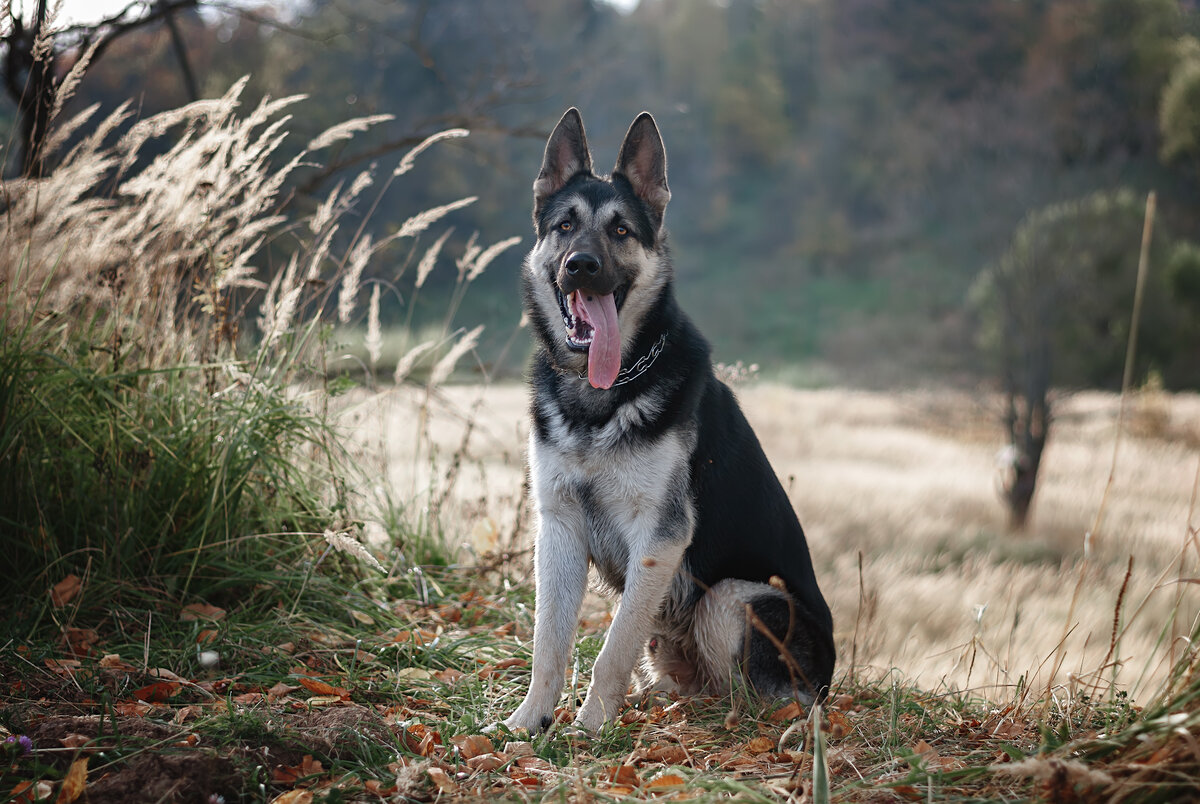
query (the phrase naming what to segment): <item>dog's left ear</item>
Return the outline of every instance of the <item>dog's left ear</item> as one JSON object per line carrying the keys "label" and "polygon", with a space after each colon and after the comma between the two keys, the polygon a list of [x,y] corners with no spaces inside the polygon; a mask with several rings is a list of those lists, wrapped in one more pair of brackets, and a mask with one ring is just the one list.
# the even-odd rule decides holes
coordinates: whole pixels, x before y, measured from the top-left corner
{"label": "dog's left ear", "polygon": [[665,148],[658,128],[652,116],[647,112],[642,112],[633,122],[622,143],[613,175],[622,175],[629,181],[636,195],[649,206],[657,225],[661,225],[667,204],[671,196],[667,182]]}

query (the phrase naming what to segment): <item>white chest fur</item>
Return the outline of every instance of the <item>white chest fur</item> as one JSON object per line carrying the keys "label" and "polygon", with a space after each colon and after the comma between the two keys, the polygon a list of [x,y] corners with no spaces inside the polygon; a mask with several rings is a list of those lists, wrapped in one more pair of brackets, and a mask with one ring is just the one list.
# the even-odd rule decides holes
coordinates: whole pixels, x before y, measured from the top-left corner
{"label": "white chest fur", "polygon": [[[691,503],[688,490],[688,462],[694,438],[689,431],[672,428],[651,440],[635,431],[644,416],[656,414],[654,400],[642,400],[624,404],[603,428],[592,430],[569,427],[555,411],[548,415],[547,437],[541,439],[535,430],[531,435],[529,452],[531,480],[541,518],[573,523],[591,532],[575,532],[575,537],[587,540],[592,557],[600,563],[604,557],[595,553],[610,553],[615,549],[626,555],[643,555],[667,518],[685,508],[688,513],[683,524],[690,524]],[[687,536],[667,533],[662,536]]]}

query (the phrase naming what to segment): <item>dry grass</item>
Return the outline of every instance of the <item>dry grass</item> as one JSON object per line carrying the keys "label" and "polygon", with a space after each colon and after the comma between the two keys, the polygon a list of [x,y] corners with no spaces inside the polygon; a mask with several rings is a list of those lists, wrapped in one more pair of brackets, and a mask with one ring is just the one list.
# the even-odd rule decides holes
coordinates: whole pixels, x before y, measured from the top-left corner
{"label": "dry grass", "polygon": [[[837,390],[804,391],[766,384],[740,389],[743,404],[804,521],[823,589],[833,608],[843,669],[850,659],[858,619],[857,673],[877,676],[894,669],[908,682],[929,690],[973,688],[992,700],[1009,700],[1020,679],[1034,688],[1048,680],[1084,554],[1085,538],[1103,494],[1112,454],[1118,399],[1112,394],[1083,393],[1060,400],[1029,533],[1006,533],[994,459],[1002,437],[991,410],[995,401],[950,391],[885,394]],[[1066,661],[1053,678],[1071,692],[1090,687],[1112,644],[1115,608],[1130,555],[1134,560],[1121,615],[1120,637],[1104,675],[1139,699],[1156,691],[1168,668],[1167,641],[1189,632],[1200,601],[1191,587],[1159,584],[1195,572],[1196,550],[1179,566],[1199,456],[1192,436],[1200,427],[1200,396],[1159,394],[1154,397],[1153,426],[1126,435],[1102,526],[1090,539],[1090,556],[1066,648]],[[441,388],[433,404],[424,392],[399,389],[376,407],[357,409],[362,431],[387,448],[381,478],[402,497],[444,501],[438,512],[447,538],[467,550],[525,549],[529,533],[517,532],[527,423],[525,390],[518,386]]]}

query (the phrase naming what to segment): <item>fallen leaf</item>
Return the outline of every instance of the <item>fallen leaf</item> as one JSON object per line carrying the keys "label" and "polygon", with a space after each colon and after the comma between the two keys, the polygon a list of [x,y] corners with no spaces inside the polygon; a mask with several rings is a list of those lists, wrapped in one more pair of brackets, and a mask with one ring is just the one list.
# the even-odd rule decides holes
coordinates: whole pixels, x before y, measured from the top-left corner
{"label": "fallen leaf", "polygon": [[56,804],[70,804],[81,796],[86,786],[88,757],[83,757],[72,762],[63,782],[56,800]]}
{"label": "fallen leaf", "polygon": [[462,671],[452,668],[446,668],[434,673],[434,677],[439,681],[446,684],[453,684],[466,675]]}
{"label": "fallen leaf", "polygon": [[284,784],[294,784],[300,779],[321,774],[324,770],[321,761],[313,759],[312,755],[305,755],[299,765],[291,766],[276,766],[272,772],[272,780],[277,783]]}
{"label": "fallen leaf", "polygon": [[52,604],[55,608],[62,608],[74,598],[82,588],[82,582],[80,578],[73,574],[69,574],[59,582],[53,586],[50,592]]}
{"label": "fallen leaf", "polygon": [[368,779],[363,782],[364,789],[373,794],[381,798],[386,798],[395,794],[398,790],[398,785],[394,784],[386,785],[381,781],[373,779]]}
{"label": "fallen leaf", "polygon": [[687,782],[681,776],[674,774],[665,774],[654,779],[644,785],[644,789],[653,794],[662,793],[682,789]]}
{"label": "fallen leaf", "polygon": [[844,711],[848,711],[854,707],[854,699],[852,695],[848,694],[842,694],[833,699],[833,706],[837,709]]}
{"label": "fallen leaf", "polygon": [[69,652],[76,656],[90,656],[92,646],[99,641],[99,634],[94,629],[66,628],[63,633],[63,641]]}
{"label": "fallen leaf", "polygon": [[310,804],[314,799],[313,793],[306,790],[291,790],[283,793],[271,800],[271,804]]}
{"label": "fallen leaf", "polygon": [[760,735],[754,738],[748,742],[746,747],[748,752],[755,755],[766,753],[772,751],[775,746],[775,741],[768,737]]}
{"label": "fallen leaf", "polygon": [[794,720],[804,714],[803,710],[797,701],[792,701],[769,716],[769,720],[773,723],[779,723],[786,721]]}
{"label": "fallen leaf", "polygon": [[640,786],[641,780],[635,767],[627,765],[607,767],[603,773],[604,777],[616,784],[623,785],[635,788]]}
{"label": "fallen leaf", "polygon": [[268,701],[274,701],[289,694],[294,691],[302,687],[289,685],[283,682],[279,682],[272,686],[267,692],[267,697]]}
{"label": "fallen leaf", "polygon": [[222,619],[227,615],[224,609],[204,603],[193,603],[183,607],[180,616],[180,621],[189,621],[202,620],[217,621]]}
{"label": "fallen leaf", "polygon": [[528,666],[528,661],[520,658],[509,658],[496,662],[494,666],[496,670],[503,670],[516,667],[523,668]]}
{"label": "fallen leaf", "polygon": [[205,644],[215,640],[218,635],[218,631],[214,629],[204,629],[199,632],[196,639],[197,644]]}
{"label": "fallen leaf", "polygon": [[516,761],[516,765],[523,770],[534,772],[549,772],[555,769],[553,764],[543,758],[534,756],[519,757]]}
{"label": "fallen leaf", "polygon": [[118,654],[106,654],[100,659],[99,666],[104,669],[117,670],[128,673],[133,672],[136,668],[131,664],[122,660]]}
{"label": "fallen leaf", "polygon": [[457,747],[462,757],[467,760],[475,757],[494,752],[494,746],[489,738],[481,735],[472,735],[458,736],[451,738],[451,742]]}
{"label": "fallen leaf", "polygon": [[318,695],[329,696],[333,696],[337,698],[346,699],[350,697],[349,691],[342,688],[331,685],[323,681],[305,676],[299,676],[297,679],[298,683],[310,691]]}
{"label": "fallen leaf", "polygon": [[428,767],[427,772],[428,776],[441,793],[453,793],[458,790],[458,786],[454,780],[441,768],[437,767]]}
{"label": "fallen leaf", "polygon": [[179,693],[182,687],[178,682],[162,681],[150,684],[133,691],[132,695],[139,700],[152,703],[165,703],[172,697]]}
{"label": "fallen leaf", "polygon": [[474,771],[489,772],[501,768],[507,761],[494,753],[488,753],[466,759],[466,763],[469,768]]}
{"label": "fallen leaf", "polygon": [[66,678],[72,677],[81,667],[81,661],[74,659],[63,659],[65,660],[45,659],[45,666],[56,674]]}
{"label": "fallen leaf", "polygon": [[830,710],[827,714],[829,725],[828,733],[831,738],[837,739],[845,736],[851,729],[851,724],[848,718],[842,712]]}
{"label": "fallen leaf", "polygon": [[655,744],[644,750],[641,754],[641,758],[650,762],[660,762],[666,764],[678,764],[684,762],[687,757],[687,752],[683,747],[677,744]]}
{"label": "fallen leaf", "polygon": [[534,751],[532,743],[527,741],[509,741],[504,744],[503,751],[506,755],[515,758],[529,757],[534,755]]}
{"label": "fallen leaf", "polygon": [[185,682],[185,679],[167,668],[155,668],[148,671],[147,675],[157,678],[175,682]]}
{"label": "fallen leaf", "polygon": [[92,740],[88,736],[76,733],[70,733],[59,739],[60,743],[65,747],[69,749],[76,749],[86,745]]}
{"label": "fallen leaf", "polygon": [[118,714],[127,717],[143,717],[155,710],[153,705],[140,701],[118,701],[113,704],[114,711]]}

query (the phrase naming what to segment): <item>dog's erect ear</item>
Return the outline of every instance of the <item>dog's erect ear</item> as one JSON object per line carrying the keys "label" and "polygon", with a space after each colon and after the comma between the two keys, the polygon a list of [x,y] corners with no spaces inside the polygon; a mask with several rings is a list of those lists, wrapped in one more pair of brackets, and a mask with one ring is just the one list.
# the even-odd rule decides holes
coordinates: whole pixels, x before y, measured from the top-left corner
{"label": "dog's erect ear", "polygon": [[622,175],[630,182],[636,195],[648,204],[656,218],[656,223],[661,224],[664,213],[671,196],[667,182],[665,149],[657,126],[652,116],[647,112],[642,112],[633,122],[621,145],[614,173]]}
{"label": "dog's erect ear", "polygon": [[567,110],[549,137],[539,175],[533,185],[535,201],[538,206],[546,199],[558,191],[578,172],[592,172],[592,160],[588,147],[581,117],[577,109],[573,107]]}

